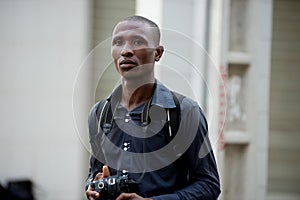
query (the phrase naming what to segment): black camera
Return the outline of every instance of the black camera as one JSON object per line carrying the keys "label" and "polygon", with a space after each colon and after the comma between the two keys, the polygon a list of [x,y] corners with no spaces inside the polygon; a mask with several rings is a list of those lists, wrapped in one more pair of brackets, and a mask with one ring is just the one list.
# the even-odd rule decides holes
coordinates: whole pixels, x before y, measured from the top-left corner
{"label": "black camera", "polygon": [[122,193],[129,193],[136,192],[137,188],[137,183],[132,179],[128,178],[128,175],[124,175],[122,176],[111,176],[107,178],[99,180],[94,181],[91,183],[91,187],[96,191],[100,193],[100,197],[101,199],[110,200],[114,200]]}

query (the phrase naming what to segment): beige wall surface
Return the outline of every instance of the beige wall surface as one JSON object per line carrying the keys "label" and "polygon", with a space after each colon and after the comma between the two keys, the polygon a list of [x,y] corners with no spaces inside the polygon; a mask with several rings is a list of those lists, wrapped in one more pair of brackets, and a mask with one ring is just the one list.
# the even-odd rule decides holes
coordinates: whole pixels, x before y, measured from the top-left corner
{"label": "beige wall surface", "polygon": [[[118,21],[127,17],[135,14],[135,0],[103,0],[101,1],[95,1],[94,6],[93,29],[93,41],[94,47],[92,52],[93,56],[95,80],[98,84],[95,93],[95,101],[98,101],[108,96],[119,81],[120,77],[116,71],[110,53],[110,42],[112,30],[114,26]],[[103,63],[103,60],[109,57],[109,65]],[[103,70],[103,73],[98,72]]]}
{"label": "beige wall surface", "polygon": [[274,0],[273,30],[272,53],[271,80],[270,118],[269,162],[268,200],[293,200],[300,199],[300,175],[299,171],[300,167],[300,128],[299,124],[300,120],[300,108],[299,104],[300,100],[300,47],[300,1],[284,0]]}

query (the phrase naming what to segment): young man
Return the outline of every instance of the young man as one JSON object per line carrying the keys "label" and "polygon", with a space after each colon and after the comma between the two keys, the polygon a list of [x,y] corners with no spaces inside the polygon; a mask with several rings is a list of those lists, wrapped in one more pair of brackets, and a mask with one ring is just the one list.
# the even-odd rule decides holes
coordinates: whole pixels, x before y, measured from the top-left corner
{"label": "young man", "polygon": [[[159,61],[165,49],[160,45],[160,30],[155,23],[141,16],[131,16],[117,23],[113,30],[111,51],[116,70],[122,76],[122,83],[111,95],[108,99],[97,103],[92,109],[89,118],[89,130],[92,153],[90,161],[90,173],[87,181],[86,194],[89,199],[112,199],[104,193],[95,191],[95,185],[91,186],[91,182],[111,177],[127,177],[135,183],[134,191],[123,192],[116,197],[117,200],[131,199],[129,200],[150,199],[157,200],[164,199],[168,200],[189,199],[206,199],[213,200],[218,198],[220,191],[219,179],[215,159],[208,138],[207,123],[202,111],[196,102],[181,95],[173,93],[155,79],[154,74],[154,68],[155,62]],[[116,182],[110,182],[107,186],[115,188]]]}

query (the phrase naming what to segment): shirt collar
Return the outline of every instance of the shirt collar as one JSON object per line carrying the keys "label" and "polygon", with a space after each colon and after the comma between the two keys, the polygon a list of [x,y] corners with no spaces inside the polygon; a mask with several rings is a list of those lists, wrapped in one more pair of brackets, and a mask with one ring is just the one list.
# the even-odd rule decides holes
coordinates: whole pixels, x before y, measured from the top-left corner
{"label": "shirt collar", "polygon": [[[157,79],[156,81],[156,86],[154,91],[151,105],[155,105],[159,106],[163,108],[175,108],[176,106],[174,101],[173,96],[170,90],[160,82]],[[108,100],[110,100],[112,96],[112,94],[121,94],[121,86],[119,86],[111,93],[107,99]]]}
{"label": "shirt collar", "polygon": [[158,81],[156,81],[156,87],[153,94],[152,105],[156,105],[165,108],[172,108],[176,107],[173,97],[173,96],[170,90],[160,82]]}

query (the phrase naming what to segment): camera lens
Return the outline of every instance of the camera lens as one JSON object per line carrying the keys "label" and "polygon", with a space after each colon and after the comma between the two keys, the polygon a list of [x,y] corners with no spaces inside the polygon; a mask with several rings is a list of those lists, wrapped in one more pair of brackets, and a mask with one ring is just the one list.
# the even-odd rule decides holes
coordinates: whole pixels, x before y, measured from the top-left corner
{"label": "camera lens", "polygon": [[98,187],[101,189],[105,188],[103,187],[105,186],[103,182],[99,182]]}

